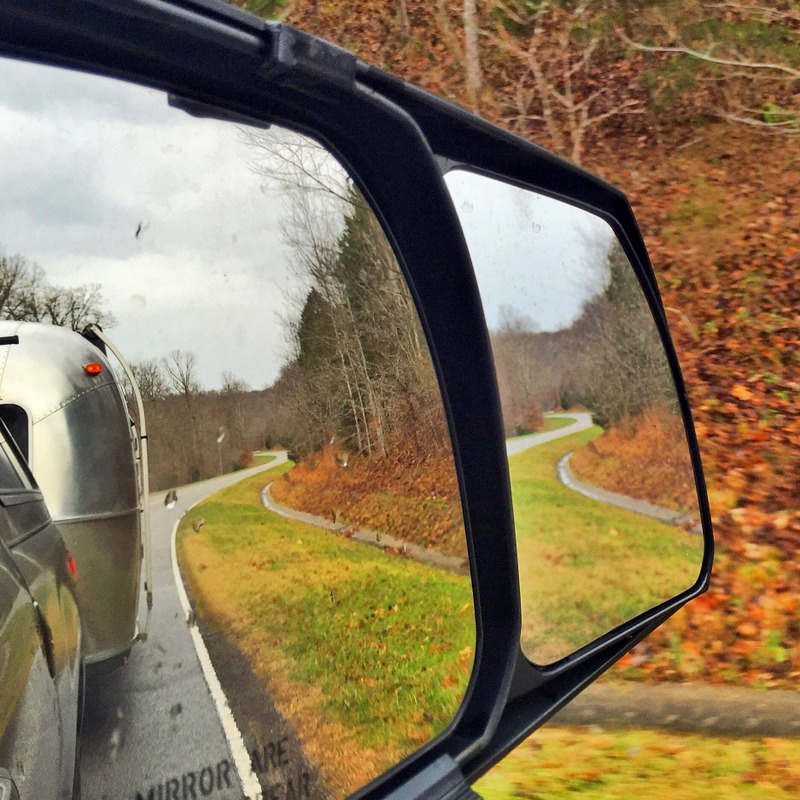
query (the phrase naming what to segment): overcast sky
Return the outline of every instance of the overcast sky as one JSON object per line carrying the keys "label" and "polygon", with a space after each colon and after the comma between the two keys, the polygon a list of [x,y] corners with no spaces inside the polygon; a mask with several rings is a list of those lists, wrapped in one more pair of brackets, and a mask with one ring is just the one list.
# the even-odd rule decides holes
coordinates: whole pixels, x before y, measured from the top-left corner
{"label": "overcast sky", "polygon": [[[117,324],[107,332],[128,359],[161,358],[176,348],[196,352],[202,386],[217,389],[223,369],[233,373],[258,389],[273,382],[288,351],[282,323],[292,312],[290,298],[301,299],[306,289],[293,272],[280,227],[286,204],[271,175],[274,162],[245,138],[239,126],[212,120],[201,120],[169,107],[164,94],[117,81],[8,60],[0,60],[0,248],[9,255],[18,253],[41,266],[52,284],[69,286],[98,282]],[[555,330],[571,325],[587,299],[601,290],[607,277],[606,255],[614,234],[604,222],[580,209],[480,176],[457,170],[446,177],[469,243],[490,328],[497,328],[504,314],[528,319],[536,330]],[[316,171],[343,175],[331,158]],[[273,128],[258,136],[286,136]]]}
{"label": "overcast sky", "polygon": [[291,274],[280,231],[281,195],[251,164],[265,157],[243,141],[241,130],[233,124],[193,118],[170,107],[161,93],[110,80],[2,59],[0,66],[0,247],[9,255],[18,253],[41,266],[52,284],[69,286],[98,282],[118,323],[107,332],[129,359],[160,357],[177,348],[196,352],[201,382],[205,388],[218,388],[223,369],[234,373],[259,389],[275,379],[286,350],[281,320],[287,314],[287,297],[303,296],[300,284]]}
{"label": "overcast sky", "polygon": [[494,330],[501,325],[504,317],[526,321],[531,330],[552,331],[568,328],[579,316],[586,301],[604,289],[609,277],[607,256],[616,237],[609,225],[598,217],[560,201],[480,175],[461,170],[453,170],[445,178],[467,239],[489,327]]}

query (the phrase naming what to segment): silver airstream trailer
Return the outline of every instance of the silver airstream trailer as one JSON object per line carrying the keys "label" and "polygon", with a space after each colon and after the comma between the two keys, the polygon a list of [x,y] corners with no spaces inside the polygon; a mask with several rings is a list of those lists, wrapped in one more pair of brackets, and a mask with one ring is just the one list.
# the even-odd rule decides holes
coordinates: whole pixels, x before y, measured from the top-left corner
{"label": "silver airstream trailer", "polygon": [[[89,329],[82,335],[56,325],[0,320],[0,415],[30,465],[48,508],[77,564],[79,609],[83,631],[83,654],[87,668],[112,669],[125,661],[135,640],[144,637],[137,627],[142,561],[146,554],[147,627],[152,599],[148,544],[146,439],[131,419],[119,381],[105,352],[107,348],[118,355],[99,328]],[[121,360],[126,374],[131,371]]]}

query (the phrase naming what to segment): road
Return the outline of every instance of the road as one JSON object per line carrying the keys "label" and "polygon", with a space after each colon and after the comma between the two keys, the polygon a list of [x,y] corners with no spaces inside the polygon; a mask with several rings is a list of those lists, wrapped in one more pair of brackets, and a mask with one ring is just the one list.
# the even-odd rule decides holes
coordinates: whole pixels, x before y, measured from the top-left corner
{"label": "road", "polygon": [[794,690],[761,690],[745,686],[720,686],[697,684],[677,684],[611,683],[602,680],[593,684],[554,716],[548,724],[555,726],[596,725],[611,728],[663,729],[713,736],[738,737],[800,737],[800,695]]}
{"label": "road", "polygon": [[87,687],[86,712],[82,737],[82,792],[84,800],[165,800],[211,796],[216,800],[242,800],[243,792],[216,707],[207,687],[176,588],[171,557],[171,535],[176,522],[191,507],[218,490],[285,461],[285,453],[273,462],[179,489],[177,507],[168,510],[163,506],[164,493],[151,495],[154,606],[149,639],[134,646],[129,663],[110,675],[95,677]]}
{"label": "road", "polygon": [[592,424],[591,414],[587,412],[548,413],[546,418],[555,419],[570,419],[574,420],[573,424],[542,433],[535,433],[506,440],[507,455],[512,456],[531,448],[590,428]]}

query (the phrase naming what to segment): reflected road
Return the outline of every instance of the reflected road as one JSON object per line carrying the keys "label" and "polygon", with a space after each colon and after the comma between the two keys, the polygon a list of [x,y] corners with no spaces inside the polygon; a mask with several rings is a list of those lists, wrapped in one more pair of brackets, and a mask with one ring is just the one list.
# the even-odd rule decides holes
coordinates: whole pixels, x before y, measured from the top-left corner
{"label": "reflected road", "polygon": [[574,420],[573,424],[554,430],[526,435],[506,440],[507,456],[515,455],[532,447],[562,438],[587,429],[593,426],[590,412],[566,412],[564,413],[550,413],[545,416],[549,419],[570,419]]}
{"label": "reflected road", "polygon": [[[154,606],[148,641],[135,644],[128,664],[110,675],[96,676],[87,683],[85,717],[81,738],[82,750],[81,775],[83,800],[164,800],[171,797],[213,796],[216,800],[242,800],[243,793],[213,700],[209,694],[175,586],[171,558],[171,536],[174,525],[188,509],[220,489],[286,461],[285,452],[272,462],[179,489],[176,508],[164,508],[164,492],[151,494]],[[145,618],[143,602],[139,619]]]}

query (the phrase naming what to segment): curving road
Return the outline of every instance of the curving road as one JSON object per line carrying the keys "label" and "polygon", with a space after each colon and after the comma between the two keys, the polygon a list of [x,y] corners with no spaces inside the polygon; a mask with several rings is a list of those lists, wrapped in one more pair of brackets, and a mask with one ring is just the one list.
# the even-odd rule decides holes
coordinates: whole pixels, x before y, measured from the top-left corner
{"label": "curving road", "polygon": [[177,520],[193,506],[220,489],[286,461],[285,452],[272,462],[179,489],[177,506],[171,510],[164,507],[164,492],[151,495],[154,606],[149,639],[134,646],[128,665],[107,676],[95,676],[87,686],[85,717],[81,738],[82,750],[81,775],[83,800],[185,800],[210,796],[216,800],[242,800],[244,794],[216,708],[207,686],[175,584],[171,555],[171,535]]}
{"label": "curving road", "polygon": [[570,419],[574,420],[573,424],[560,428],[540,433],[535,433],[506,440],[507,455],[512,456],[536,446],[591,428],[593,424],[590,412],[566,412],[564,413],[550,413],[545,416],[550,419]]}

